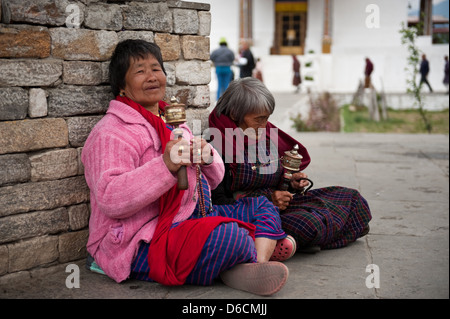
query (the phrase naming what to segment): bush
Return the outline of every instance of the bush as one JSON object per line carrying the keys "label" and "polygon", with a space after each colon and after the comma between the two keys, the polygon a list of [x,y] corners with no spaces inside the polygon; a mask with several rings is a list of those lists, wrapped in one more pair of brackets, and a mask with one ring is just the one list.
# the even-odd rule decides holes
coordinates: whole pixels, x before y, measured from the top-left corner
{"label": "bush", "polygon": [[293,126],[298,131],[317,131],[340,132],[340,112],[335,101],[329,93],[325,92],[315,96],[311,93],[309,93],[310,101],[310,106],[309,117],[304,121],[299,113],[295,118],[290,118],[294,122]]}

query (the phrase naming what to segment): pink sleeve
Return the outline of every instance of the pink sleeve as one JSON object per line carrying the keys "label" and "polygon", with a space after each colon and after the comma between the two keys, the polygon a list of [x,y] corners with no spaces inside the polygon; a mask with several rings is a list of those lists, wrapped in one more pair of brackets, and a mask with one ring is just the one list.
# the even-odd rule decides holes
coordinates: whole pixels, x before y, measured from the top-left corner
{"label": "pink sleeve", "polygon": [[141,155],[134,145],[113,135],[103,134],[83,149],[83,162],[85,166],[85,174],[86,180],[97,203],[99,209],[109,217],[119,219],[128,218],[146,206],[154,203],[178,181],[164,163],[161,155],[154,151],[155,155],[151,160],[140,166]]}

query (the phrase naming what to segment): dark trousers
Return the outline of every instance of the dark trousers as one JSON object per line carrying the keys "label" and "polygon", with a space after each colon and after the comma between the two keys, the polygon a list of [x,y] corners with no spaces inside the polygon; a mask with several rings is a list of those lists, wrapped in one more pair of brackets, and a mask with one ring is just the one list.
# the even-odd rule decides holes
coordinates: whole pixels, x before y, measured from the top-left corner
{"label": "dark trousers", "polygon": [[427,79],[427,76],[422,75],[420,82],[420,86],[421,88],[424,82],[428,87],[431,93],[432,91],[433,93],[433,90]]}

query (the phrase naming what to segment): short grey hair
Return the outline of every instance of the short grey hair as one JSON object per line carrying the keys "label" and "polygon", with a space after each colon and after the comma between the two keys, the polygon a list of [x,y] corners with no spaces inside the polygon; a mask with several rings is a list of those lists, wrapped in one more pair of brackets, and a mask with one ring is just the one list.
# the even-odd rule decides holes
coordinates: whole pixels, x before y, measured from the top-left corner
{"label": "short grey hair", "polygon": [[216,109],[217,116],[226,115],[239,125],[242,123],[245,116],[250,113],[261,113],[267,110],[271,115],[274,111],[275,107],[275,100],[272,94],[262,82],[255,78],[248,77],[240,79],[231,82],[228,88],[217,102]]}

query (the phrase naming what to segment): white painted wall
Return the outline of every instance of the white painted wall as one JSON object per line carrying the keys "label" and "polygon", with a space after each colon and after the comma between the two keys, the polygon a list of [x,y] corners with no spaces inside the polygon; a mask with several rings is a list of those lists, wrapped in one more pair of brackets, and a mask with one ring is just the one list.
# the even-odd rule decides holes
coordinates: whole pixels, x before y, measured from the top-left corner
{"label": "white painted wall", "polygon": [[[298,57],[302,64],[301,72],[304,77],[309,73],[314,76],[314,82],[302,82],[303,91],[307,87],[313,90],[340,93],[354,92],[364,76],[365,57],[370,57],[376,67],[372,76],[375,87],[391,93],[406,93],[406,83],[405,72],[407,53],[400,40],[401,36],[399,32],[402,22],[407,20],[408,0],[341,0],[333,1],[332,32],[333,43],[331,55],[320,55],[322,45],[324,0],[309,0],[308,25],[305,53],[312,49],[317,53],[313,56],[307,55]],[[262,58],[264,82],[272,92],[290,92],[294,90],[292,83],[292,58],[288,56],[273,56],[269,55],[273,42],[275,26],[274,0],[254,0],[254,23],[253,28],[255,45],[251,48],[254,56]],[[239,0],[195,0],[199,2],[210,3],[212,16],[211,51],[218,47],[218,43],[221,37],[226,36],[230,47],[237,55],[239,42]],[[443,56],[449,54],[449,45],[432,45],[430,37],[425,37],[420,40],[420,48],[429,58],[431,70],[429,80],[435,91],[446,91],[442,82],[444,65]],[[379,7],[380,19],[379,28],[368,28],[365,21],[371,13],[365,11],[370,4],[375,4]],[[217,83],[214,67],[212,68],[211,90],[216,91]],[[309,70],[305,67],[305,62],[314,60],[313,68]],[[235,68],[236,77],[239,71]]]}

